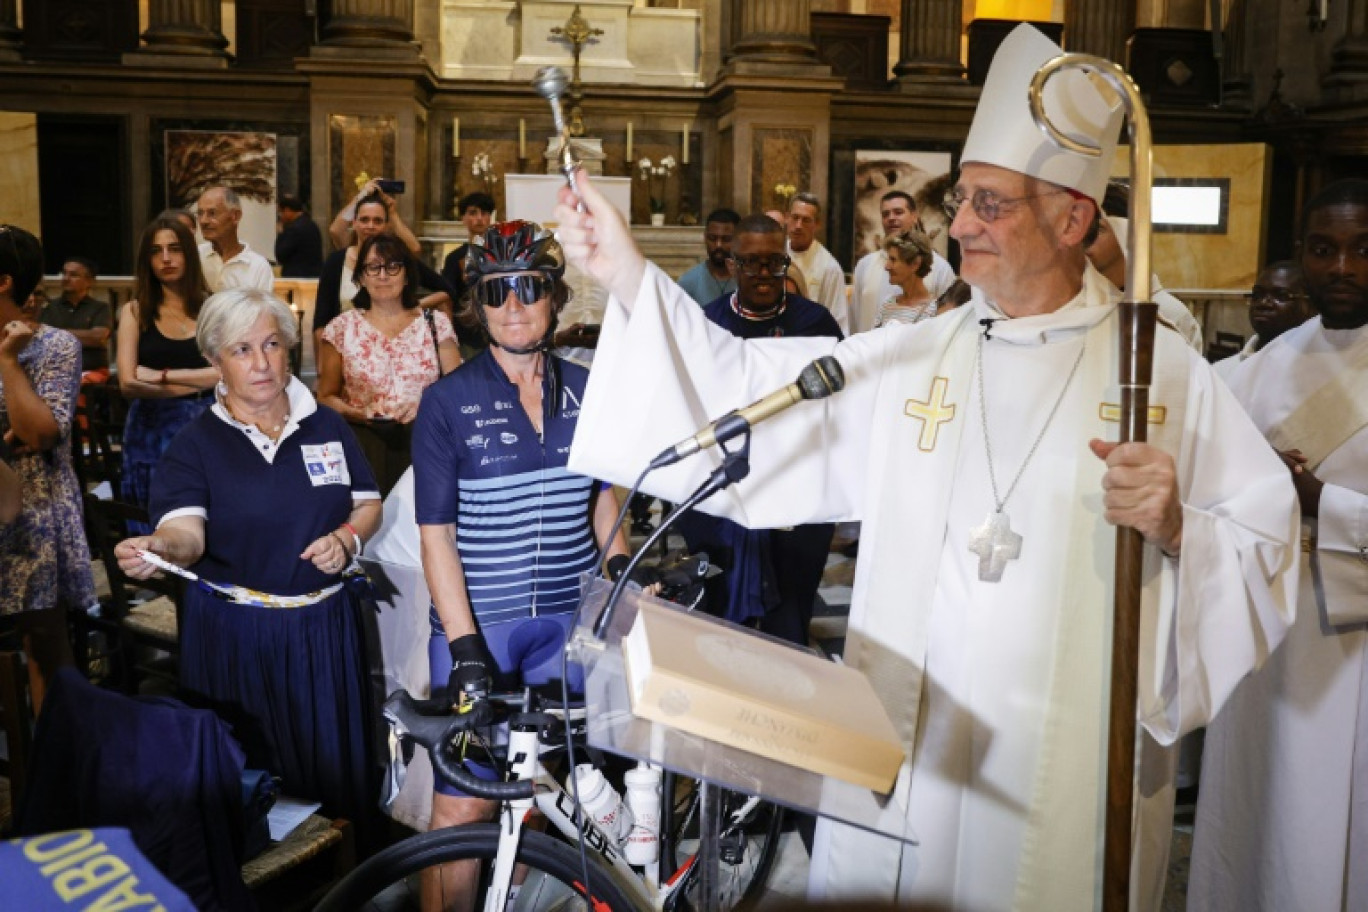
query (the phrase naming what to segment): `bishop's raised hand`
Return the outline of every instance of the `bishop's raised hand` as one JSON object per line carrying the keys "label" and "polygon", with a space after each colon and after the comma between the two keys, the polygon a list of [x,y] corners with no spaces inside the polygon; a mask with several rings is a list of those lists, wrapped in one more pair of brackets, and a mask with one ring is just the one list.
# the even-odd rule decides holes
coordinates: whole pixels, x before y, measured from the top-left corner
{"label": "bishop's raised hand", "polygon": [[[556,232],[568,260],[603,285],[630,309],[639,288],[645,269],[645,259],[632,236],[628,224],[621,214],[597,189],[587,174],[582,169],[576,172],[576,184],[581,194],[578,200],[569,187],[561,188],[555,214],[558,223]],[[585,211],[578,211],[577,204],[581,200]]]}

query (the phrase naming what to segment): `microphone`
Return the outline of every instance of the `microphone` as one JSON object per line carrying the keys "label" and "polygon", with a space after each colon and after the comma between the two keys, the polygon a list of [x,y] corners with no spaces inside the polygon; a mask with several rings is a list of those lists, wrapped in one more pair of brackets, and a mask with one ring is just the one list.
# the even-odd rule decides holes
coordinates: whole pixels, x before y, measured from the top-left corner
{"label": "microphone", "polygon": [[651,461],[649,468],[653,470],[671,465],[703,449],[731,440],[763,421],[801,401],[825,398],[843,389],[845,381],[843,369],[833,356],[825,356],[814,361],[804,368],[797,380],[745,407],[731,412],[712,422],[696,434],[663,451]]}

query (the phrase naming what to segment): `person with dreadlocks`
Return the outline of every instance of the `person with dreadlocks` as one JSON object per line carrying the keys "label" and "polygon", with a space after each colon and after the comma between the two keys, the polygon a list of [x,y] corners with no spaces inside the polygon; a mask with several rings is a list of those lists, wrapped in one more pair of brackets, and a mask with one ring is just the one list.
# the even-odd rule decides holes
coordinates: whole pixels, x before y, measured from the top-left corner
{"label": "person with dreadlocks", "polygon": [[[559,677],[561,652],[578,602],[580,574],[594,567],[601,549],[609,556],[628,553],[625,536],[608,541],[618,506],[610,487],[565,469],[588,375],[587,370],[551,352],[558,315],[570,297],[560,245],[536,223],[512,220],[489,227],[483,245],[471,244],[463,270],[468,285],[463,306],[485,329],[491,346],[427,389],[421,402],[412,440],[416,512],[425,578],[432,597],[430,657],[434,694],[445,688],[451,699],[488,691],[495,677],[521,677],[508,685],[534,685]],[[473,902],[478,863],[447,864],[424,882],[424,908],[467,908]],[[472,798],[437,777],[431,820],[432,829],[487,819],[493,803]],[[493,778],[497,773],[470,765],[473,772]]]}

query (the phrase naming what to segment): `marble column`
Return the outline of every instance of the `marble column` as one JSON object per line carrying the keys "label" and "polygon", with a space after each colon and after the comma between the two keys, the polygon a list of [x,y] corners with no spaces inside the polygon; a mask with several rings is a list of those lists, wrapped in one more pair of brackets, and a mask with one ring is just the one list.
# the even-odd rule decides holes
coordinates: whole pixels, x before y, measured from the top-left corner
{"label": "marble column", "polygon": [[217,0],[150,0],[148,10],[148,29],[141,35],[144,44],[139,53],[185,57],[200,57],[225,60],[228,42],[221,29],[221,3]]}
{"label": "marble column", "polygon": [[413,44],[414,0],[332,0],[332,12],[322,30],[322,44],[328,46],[361,47],[405,47]]}
{"label": "marble column", "polygon": [[1124,65],[1126,60],[1126,42],[1136,27],[1136,0],[1066,0],[1064,18],[1064,47],[1067,51],[1094,54]]}
{"label": "marble column", "polygon": [[1368,96],[1368,0],[1347,0],[1346,25],[1344,34],[1334,46],[1329,72],[1323,81],[1324,85],[1336,92],[1336,100],[1359,100]]}
{"label": "marble column", "polygon": [[0,0],[0,61],[17,61],[21,59],[22,45],[22,33],[18,26],[17,11],[18,0]]}
{"label": "marble column", "polygon": [[1222,100],[1225,106],[1248,110],[1252,104],[1252,78],[1248,61],[1248,10],[1249,0],[1234,0],[1229,11],[1229,16],[1223,31]]}
{"label": "marble column", "polygon": [[770,0],[735,0],[732,10],[730,61],[736,61],[808,64],[817,62],[816,49],[811,37],[811,0],[785,0],[781,3]]}
{"label": "marble column", "polygon": [[900,83],[924,84],[930,82],[964,83],[965,70],[961,62],[962,16],[962,0],[902,0],[900,18],[900,58],[892,70]]}

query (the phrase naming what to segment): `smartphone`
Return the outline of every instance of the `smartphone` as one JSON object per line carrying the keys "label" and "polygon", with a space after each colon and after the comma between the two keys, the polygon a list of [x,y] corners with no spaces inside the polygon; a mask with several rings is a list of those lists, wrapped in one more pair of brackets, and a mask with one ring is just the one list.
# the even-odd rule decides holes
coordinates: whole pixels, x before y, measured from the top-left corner
{"label": "smartphone", "polygon": [[377,181],[377,186],[380,191],[390,195],[401,194],[405,192],[406,183],[402,180],[388,179],[381,179]]}
{"label": "smartphone", "polygon": [[389,416],[372,416],[369,420],[370,423],[374,425],[386,425],[395,423],[396,419]]}

